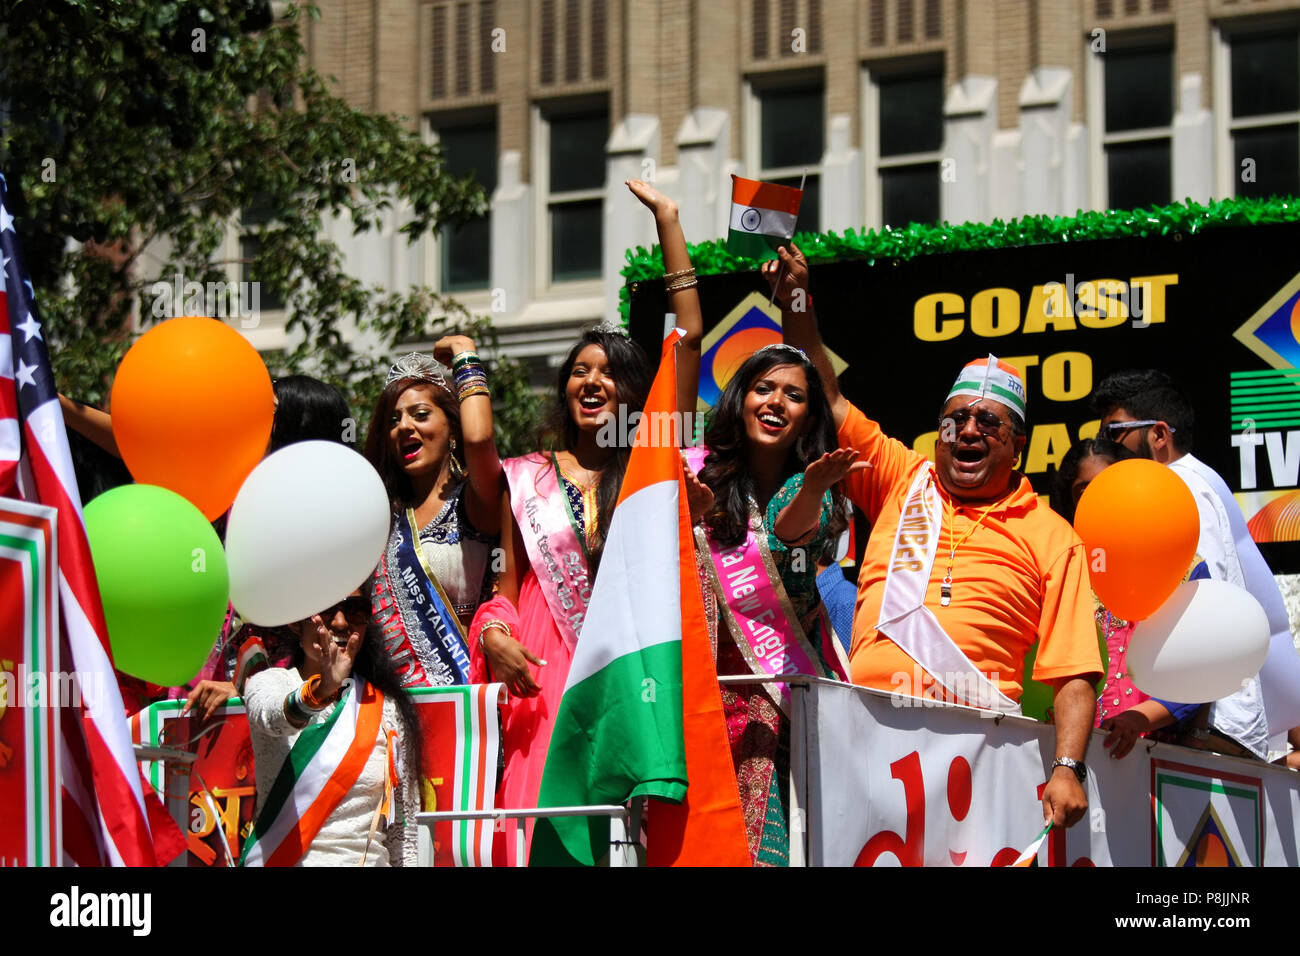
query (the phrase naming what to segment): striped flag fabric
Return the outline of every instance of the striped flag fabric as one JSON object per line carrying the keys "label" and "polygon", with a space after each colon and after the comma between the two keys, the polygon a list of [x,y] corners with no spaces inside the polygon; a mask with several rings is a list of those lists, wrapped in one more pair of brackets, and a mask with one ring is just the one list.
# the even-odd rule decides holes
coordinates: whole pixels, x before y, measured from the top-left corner
{"label": "striped flag fabric", "polygon": [[803,194],[801,189],[747,179],[733,175],[732,205],[727,243],[727,248],[732,254],[754,259],[771,259],[779,247],[788,243],[794,234]]}
{"label": "striped flag fabric", "polygon": [[0,495],[38,502],[57,509],[58,586],[60,601],[60,668],[74,671],[83,692],[78,706],[60,708],[64,862],[80,865],[154,865],[155,857],[139,772],[115,675],[67,437],[31,284],[27,278],[8,204],[5,179],[0,174]]}
{"label": "striped flag fabric", "polygon": [[[492,808],[500,741],[500,712],[497,704],[505,699],[504,684],[493,683],[414,688],[408,692],[423,714],[425,780],[421,781],[423,805],[430,810],[480,810]],[[489,820],[458,820],[436,824],[433,832],[434,866],[493,866],[494,824]],[[448,788],[443,803],[439,803],[435,785],[427,774],[437,758],[434,748],[454,740],[451,765],[457,769],[454,773],[441,772],[442,783]]]}
{"label": "striped flag fabric", "polygon": [[323,723],[313,724],[301,731],[265,799],[239,863],[244,866],[293,866],[303,857],[327,819],[352,790],[375,747],[382,720],[383,695],[356,676],[348,694]]}
{"label": "striped flag fabric", "polygon": [[1034,840],[1009,866],[1014,867],[1030,867],[1034,862],[1043,843],[1047,838],[1052,828],[1052,823],[1050,819]]}
{"label": "striped flag fabric", "polygon": [[[720,694],[708,647],[679,449],[662,426],[676,410],[676,343],[684,333],[675,328],[667,337],[611,523],[593,595],[572,662],[548,752],[539,797],[539,807],[623,803],[641,796],[697,808],[697,815],[677,811],[661,816],[658,804],[651,810],[651,854],[660,835],[678,848],[659,852],[658,863],[681,860],[689,844],[699,855],[690,862],[749,862],[743,819],[723,721]],[[609,850],[608,818],[540,818],[534,831],[530,865],[593,864]]]}

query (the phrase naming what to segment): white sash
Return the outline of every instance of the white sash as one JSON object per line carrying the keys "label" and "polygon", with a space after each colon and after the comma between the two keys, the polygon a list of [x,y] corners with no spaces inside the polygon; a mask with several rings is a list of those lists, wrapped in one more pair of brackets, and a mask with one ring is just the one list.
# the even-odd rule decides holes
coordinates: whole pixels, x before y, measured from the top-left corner
{"label": "white sash", "polygon": [[956,699],[969,705],[1008,713],[1021,713],[1019,704],[1008,697],[974,665],[943,629],[935,615],[924,603],[937,551],[943,511],[933,466],[928,463],[919,469],[903,505],[887,571],[880,615],[876,628],[901,648]]}

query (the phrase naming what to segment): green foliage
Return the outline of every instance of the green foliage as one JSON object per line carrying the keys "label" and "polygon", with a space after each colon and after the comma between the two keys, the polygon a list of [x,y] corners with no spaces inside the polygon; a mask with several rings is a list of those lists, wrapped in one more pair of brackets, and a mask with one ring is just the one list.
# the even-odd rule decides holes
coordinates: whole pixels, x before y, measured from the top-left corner
{"label": "green foliage", "polygon": [[[1195,233],[1205,228],[1294,221],[1300,217],[1300,200],[1290,197],[1264,199],[1230,199],[1201,204],[1192,201],[1136,210],[1081,211],[1072,217],[1030,216],[1004,222],[926,225],[912,224],[907,227],[820,233],[798,233],[793,239],[811,263],[865,258],[871,264],[877,259],[906,260],[918,255],[1052,243],[1086,241],[1110,238]],[[757,270],[760,262],[728,253],[725,238],[688,247],[698,275]],[[647,251],[643,246],[627,252],[627,266],[621,271],[627,282],[660,278],[664,271],[659,246]],[[620,292],[620,309],[625,321],[630,311],[626,284]]]}
{"label": "green foliage", "polygon": [[[274,23],[265,0],[0,0],[0,99],[11,111],[0,119],[0,156],[62,391],[102,404],[115,366],[130,344],[129,318],[134,304],[145,327],[157,320],[152,285],[181,273],[186,282],[225,282],[232,263],[243,270],[239,278],[261,283],[261,298],[285,300],[289,349],[267,358],[273,375],[300,371],[343,385],[364,423],[385,371],[402,343],[464,329],[488,353],[497,345],[489,325],[426,287],[396,292],[368,286],[346,273],[339,247],[322,238],[325,222],[339,216],[359,234],[401,222],[400,231],[412,240],[485,213],[487,199],[473,178],[455,179],[446,172],[441,154],[398,118],[357,111],[331,93],[324,79],[307,67],[298,27],[304,11],[290,4],[287,19]],[[492,370],[503,452],[528,441],[536,420],[522,368],[504,361]],[[244,229],[257,243],[246,261],[228,249],[229,227],[248,209],[258,209],[262,225]],[[348,340],[356,330],[379,347],[363,353]]]}

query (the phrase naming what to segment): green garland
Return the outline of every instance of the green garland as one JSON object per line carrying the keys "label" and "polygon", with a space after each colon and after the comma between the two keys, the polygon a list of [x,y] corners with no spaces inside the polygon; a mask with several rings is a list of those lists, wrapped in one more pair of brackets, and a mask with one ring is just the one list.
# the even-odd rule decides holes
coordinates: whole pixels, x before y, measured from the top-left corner
{"label": "green garland", "polygon": [[[980,249],[993,249],[1040,244],[1165,235],[1173,233],[1193,234],[1205,228],[1300,221],[1300,198],[1273,198],[1265,199],[1226,199],[1203,204],[1190,201],[1145,209],[1080,212],[1072,217],[1038,215],[1007,221],[930,225],[913,224],[903,228],[796,234],[795,241],[811,263],[863,259],[872,264],[878,259],[910,259],[914,256]],[[757,270],[759,261],[729,254],[724,238],[687,246],[698,276]],[[629,283],[661,278],[664,273],[661,250],[657,245],[648,250],[640,246],[626,252],[627,265],[621,272],[627,283],[620,289],[620,313],[626,325],[630,312]]]}

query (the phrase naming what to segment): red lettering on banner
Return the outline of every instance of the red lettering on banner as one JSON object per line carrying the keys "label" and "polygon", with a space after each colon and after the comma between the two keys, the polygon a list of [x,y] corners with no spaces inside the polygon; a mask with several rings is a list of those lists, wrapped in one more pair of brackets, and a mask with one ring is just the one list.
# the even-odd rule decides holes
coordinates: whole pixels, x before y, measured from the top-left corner
{"label": "red lettering on banner", "polygon": [[[868,839],[857,856],[854,866],[873,866],[883,854],[892,854],[905,866],[923,866],[925,856],[925,785],[919,752],[914,751],[890,764],[891,776],[903,784],[906,807],[906,820],[903,837],[893,830],[881,830]],[[969,760],[958,755],[949,764],[946,793],[949,810],[955,823],[963,821],[970,812],[973,790],[973,775]],[[1066,838],[1064,829],[1056,828],[1048,836],[1048,866],[1065,866]],[[1003,847],[996,852],[989,865],[993,867],[1008,867],[1019,858],[1021,851],[1013,847]],[[966,861],[967,852],[948,849],[949,860],[958,867]],[[1076,859],[1072,866],[1096,866],[1087,856]],[[1037,794],[1040,801],[1046,784],[1039,784]]]}
{"label": "red lettering on banner", "polygon": [[903,783],[906,801],[906,812],[905,837],[900,837],[896,831],[881,831],[869,838],[856,859],[855,866],[873,866],[878,858],[885,853],[891,853],[897,857],[903,866],[922,866],[924,858],[925,813],[925,792],[919,753],[914,751],[890,765],[891,776]]}
{"label": "red lettering on banner", "polygon": [[1020,856],[1021,852],[1012,847],[1004,847],[997,852],[990,863],[990,867],[1007,867],[1012,865]]}

